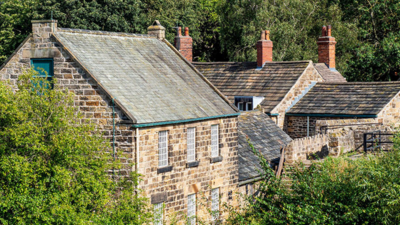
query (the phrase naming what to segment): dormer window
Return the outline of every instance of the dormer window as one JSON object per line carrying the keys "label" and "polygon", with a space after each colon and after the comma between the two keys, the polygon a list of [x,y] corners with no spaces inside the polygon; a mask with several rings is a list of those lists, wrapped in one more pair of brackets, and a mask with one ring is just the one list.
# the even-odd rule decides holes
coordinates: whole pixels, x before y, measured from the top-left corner
{"label": "dormer window", "polygon": [[235,106],[241,111],[250,111],[257,107],[257,105],[261,103],[264,98],[265,97],[249,96],[235,96]]}

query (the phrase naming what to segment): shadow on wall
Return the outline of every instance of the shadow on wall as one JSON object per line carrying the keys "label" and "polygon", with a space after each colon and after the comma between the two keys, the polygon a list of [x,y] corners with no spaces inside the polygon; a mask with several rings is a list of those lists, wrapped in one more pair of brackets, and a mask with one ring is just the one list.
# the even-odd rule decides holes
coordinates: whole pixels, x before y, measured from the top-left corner
{"label": "shadow on wall", "polygon": [[329,154],[329,150],[328,145],[323,145],[320,151],[314,152],[316,153],[311,153],[307,154],[307,160],[316,160],[326,158]]}

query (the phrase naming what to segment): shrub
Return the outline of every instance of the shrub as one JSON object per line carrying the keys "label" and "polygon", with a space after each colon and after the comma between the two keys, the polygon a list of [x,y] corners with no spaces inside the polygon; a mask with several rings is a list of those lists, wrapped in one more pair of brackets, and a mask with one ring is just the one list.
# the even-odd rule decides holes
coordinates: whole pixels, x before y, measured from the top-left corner
{"label": "shrub", "polygon": [[323,162],[313,164],[308,170],[301,166],[292,168],[291,182],[287,187],[282,184],[282,180],[276,178],[275,175],[261,155],[253,149],[260,159],[264,171],[259,194],[255,199],[249,198],[249,205],[242,213],[232,212],[228,222],[232,224],[400,224],[400,154],[399,150],[400,138],[396,134],[395,141],[395,146],[393,151],[386,153],[354,160],[342,157],[338,158],[328,158]]}
{"label": "shrub", "polygon": [[34,78],[35,71],[28,71],[18,79],[18,90],[14,92],[8,83],[0,82],[0,220],[2,224],[141,224],[151,217],[146,208],[146,199],[134,194],[134,186],[139,176],[133,173],[129,179],[111,179],[107,171],[113,168],[118,169],[118,161],[112,160],[108,145],[104,140],[94,125],[87,122],[83,123],[82,117],[74,106],[73,95],[67,90],[51,89],[52,83],[43,78]]}

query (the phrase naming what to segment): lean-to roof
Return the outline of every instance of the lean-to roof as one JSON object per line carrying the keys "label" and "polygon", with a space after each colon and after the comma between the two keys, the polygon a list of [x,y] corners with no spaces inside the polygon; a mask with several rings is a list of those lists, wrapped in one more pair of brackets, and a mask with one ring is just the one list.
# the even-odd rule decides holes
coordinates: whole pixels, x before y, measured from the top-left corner
{"label": "lean-to roof", "polygon": [[338,115],[377,115],[390,101],[400,90],[400,82],[348,82],[346,83],[318,83],[296,104],[286,113],[289,114],[311,114]]}
{"label": "lean-to roof", "polygon": [[239,166],[239,181],[245,181],[259,176],[259,171],[262,171],[258,158],[250,147],[247,140],[251,142],[256,150],[261,152],[268,162],[277,161],[280,157],[280,149],[289,143],[292,139],[281,129],[265,114],[255,109],[254,111],[242,112],[239,117],[238,126],[238,137],[239,135],[238,144]]}

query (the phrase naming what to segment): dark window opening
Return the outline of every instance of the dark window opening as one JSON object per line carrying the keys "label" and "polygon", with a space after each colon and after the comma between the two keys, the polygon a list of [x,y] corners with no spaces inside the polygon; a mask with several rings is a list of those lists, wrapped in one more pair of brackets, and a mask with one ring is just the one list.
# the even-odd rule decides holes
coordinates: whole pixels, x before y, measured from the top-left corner
{"label": "dark window opening", "polygon": [[249,111],[253,110],[253,97],[235,97],[235,106],[241,111]]}

